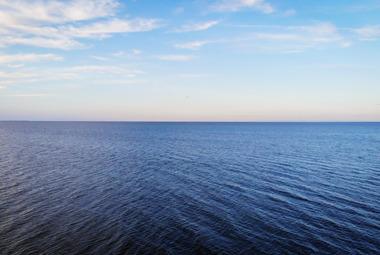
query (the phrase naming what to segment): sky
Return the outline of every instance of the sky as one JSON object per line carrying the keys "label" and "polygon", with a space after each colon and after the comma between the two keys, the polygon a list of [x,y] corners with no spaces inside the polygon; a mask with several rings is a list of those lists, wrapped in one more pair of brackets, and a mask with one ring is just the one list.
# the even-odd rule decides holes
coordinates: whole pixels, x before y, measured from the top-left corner
{"label": "sky", "polygon": [[69,0],[65,1],[47,0],[0,0],[0,120],[72,120],[95,121],[380,121],[380,0],[181,0]]}

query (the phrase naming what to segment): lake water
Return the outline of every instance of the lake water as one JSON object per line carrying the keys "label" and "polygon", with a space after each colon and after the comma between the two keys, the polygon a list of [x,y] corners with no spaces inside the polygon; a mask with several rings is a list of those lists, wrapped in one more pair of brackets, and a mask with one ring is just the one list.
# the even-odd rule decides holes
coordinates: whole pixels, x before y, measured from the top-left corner
{"label": "lake water", "polygon": [[241,254],[380,254],[380,123],[112,123],[60,122],[0,122],[0,254]]}

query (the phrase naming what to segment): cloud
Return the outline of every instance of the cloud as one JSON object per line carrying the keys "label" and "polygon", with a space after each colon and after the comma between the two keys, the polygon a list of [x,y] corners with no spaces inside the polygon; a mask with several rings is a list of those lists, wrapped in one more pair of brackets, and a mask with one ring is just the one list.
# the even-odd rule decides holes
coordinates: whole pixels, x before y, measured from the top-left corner
{"label": "cloud", "polygon": [[125,51],[118,51],[111,54],[112,56],[117,57],[134,57],[138,56],[142,54],[142,51],[138,49],[131,49],[133,50]]}
{"label": "cloud", "polygon": [[79,42],[69,38],[60,38],[52,37],[26,36],[21,35],[23,34],[5,35],[2,36],[0,33],[0,47],[6,47],[12,45],[18,45],[33,46],[37,47],[46,48],[63,49],[65,50],[77,48],[82,48],[85,46]]}
{"label": "cloud", "polygon": [[101,56],[93,55],[90,57],[92,58],[99,61],[108,61],[109,59],[109,58]]}
{"label": "cloud", "polygon": [[1,85],[4,89],[5,88],[11,85],[18,84],[22,84],[35,82],[39,82],[44,80],[48,80],[50,76],[56,79],[61,79],[57,75],[51,76],[53,74],[51,73],[47,73],[40,70],[35,69],[31,70],[21,70],[17,69],[17,71],[0,71],[0,87]]}
{"label": "cloud", "polygon": [[194,23],[186,24],[179,28],[174,31],[175,32],[191,32],[202,31],[207,30],[219,24],[221,22],[217,20],[211,20],[209,21]]}
{"label": "cloud", "polygon": [[107,75],[111,76],[116,75],[127,77],[134,77],[140,74],[145,73],[143,71],[134,69],[131,69],[119,66],[96,65],[83,65],[81,66],[76,66],[68,68],[63,71],[69,74],[76,75],[80,75],[86,73],[101,75]]}
{"label": "cloud", "polygon": [[96,38],[109,36],[110,34],[119,33],[125,33],[138,32],[149,31],[155,29],[158,25],[158,21],[153,19],[141,19],[129,20],[113,19],[103,22],[98,22],[88,25],[84,26],[72,27],[62,27],[59,29],[62,34],[71,37],[78,37],[89,38],[94,37]]}
{"label": "cloud", "polygon": [[190,42],[183,43],[177,44],[175,44],[174,47],[181,49],[197,50],[204,46],[205,45],[210,43],[210,41],[192,41]]}
{"label": "cloud", "polygon": [[24,67],[24,64],[8,64],[7,66],[10,68],[19,68]]}
{"label": "cloud", "polygon": [[190,55],[160,55],[162,56],[158,56],[157,58],[164,61],[168,61],[181,62],[185,62],[190,61],[194,59],[194,56]]}
{"label": "cloud", "polygon": [[281,30],[285,32],[275,33],[257,33],[256,36],[259,39],[263,40],[286,41],[291,41],[311,43],[311,44],[318,43],[316,44],[322,43],[341,42],[343,39],[338,30],[336,26],[330,23],[318,23],[318,24],[306,26],[290,27]]}
{"label": "cloud", "polygon": [[275,11],[273,6],[265,1],[266,0],[220,0],[215,3],[211,6],[211,10],[219,12],[236,12],[245,9],[251,9],[259,11],[263,13],[269,14],[274,12]]}
{"label": "cloud", "polygon": [[341,39],[340,35],[338,33],[337,28],[333,24],[327,23],[315,24],[317,25],[282,28],[282,32],[276,33],[266,32],[256,33],[256,38],[262,40],[285,41],[301,41],[322,42],[326,42],[337,41]]}
{"label": "cloud", "polygon": [[64,59],[60,56],[53,54],[37,54],[31,53],[29,54],[24,54],[4,55],[0,55],[0,64],[8,63],[23,62],[21,63],[30,62],[51,61],[59,61]]}
{"label": "cloud", "polygon": [[31,72],[27,72],[21,71],[13,72],[15,71],[10,72],[0,71],[0,81],[2,84],[7,83],[12,83],[13,80],[31,78],[35,76],[36,75]]}
{"label": "cloud", "polygon": [[49,0],[2,0],[0,3],[0,15],[3,19],[3,23],[10,25],[30,24],[31,23],[37,24],[46,23],[63,23],[88,20],[115,15],[116,9],[119,5],[119,2],[114,0],[71,0],[67,1]]}
{"label": "cloud", "polygon": [[102,80],[106,85],[108,80],[115,80],[115,76],[119,80],[125,82],[145,73],[141,70],[130,68],[124,66],[104,65],[78,65],[80,66],[75,66],[63,68],[46,68],[42,69],[38,68],[19,68],[15,71],[0,71],[0,86],[5,87],[17,84],[17,85],[36,83],[40,84],[46,82],[57,81],[61,82],[68,81],[82,83],[85,81]]}
{"label": "cloud", "polygon": [[153,30],[160,25],[158,21],[154,19],[144,19],[140,18],[134,19],[116,18],[117,9],[120,5],[119,1],[113,0],[72,0],[68,1],[46,0],[4,0],[0,2],[0,46],[4,47],[12,45],[24,45],[47,48],[65,49],[82,48],[84,46],[80,39],[85,38],[95,39],[108,37],[118,33],[122,33],[141,32]]}
{"label": "cloud", "polygon": [[236,39],[232,42],[242,45],[244,47],[250,47],[262,51],[272,52],[289,53],[303,52],[308,49],[322,48],[328,46],[335,46],[344,48],[350,46],[351,42],[346,35],[342,34],[340,30],[333,24],[326,22],[324,23],[317,23],[312,25],[298,26],[250,26],[251,29],[255,30],[253,33],[247,36]]}
{"label": "cloud", "polygon": [[378,26],[367,26],[355,29],[354,28],[354,32],[358,35],[359,35],[361,40],[372,40],[379,39],[380,37],[380,25],[376,25]]}
{"label": "cloud", "polygon": [[139,55],[143,52],[141,50],[137,49],[132,49],[132,51],[131,51],[133,55]]}

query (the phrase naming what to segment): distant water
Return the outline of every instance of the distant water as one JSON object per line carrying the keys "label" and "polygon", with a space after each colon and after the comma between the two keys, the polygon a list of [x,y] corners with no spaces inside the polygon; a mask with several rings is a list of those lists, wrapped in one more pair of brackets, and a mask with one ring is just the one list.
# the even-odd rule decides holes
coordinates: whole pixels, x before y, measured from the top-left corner
{"label": "distant water", "polygon": [[0,254],[235,254],[380,254],[380,123],[371,123],[250,123],[94,123],[0,122]]}

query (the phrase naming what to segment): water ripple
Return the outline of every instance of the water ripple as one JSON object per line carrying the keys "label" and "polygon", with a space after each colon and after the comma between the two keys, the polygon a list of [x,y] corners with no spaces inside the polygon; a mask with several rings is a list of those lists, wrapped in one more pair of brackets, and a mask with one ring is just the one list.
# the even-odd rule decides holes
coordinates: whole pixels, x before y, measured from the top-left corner
{"label": "water ripple", "polygon": [[364,254],[380,254],[380,124],[376,123],[255,123],[80,123],[40,122],[0,122],[0,255],[29,254]]}

